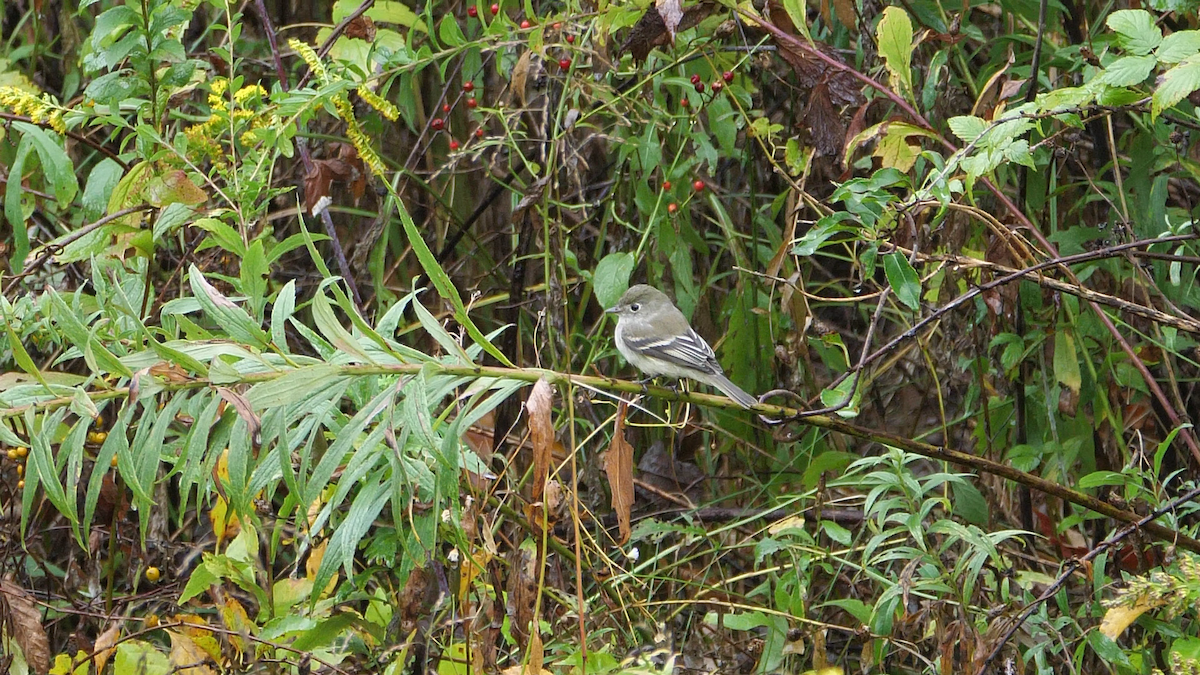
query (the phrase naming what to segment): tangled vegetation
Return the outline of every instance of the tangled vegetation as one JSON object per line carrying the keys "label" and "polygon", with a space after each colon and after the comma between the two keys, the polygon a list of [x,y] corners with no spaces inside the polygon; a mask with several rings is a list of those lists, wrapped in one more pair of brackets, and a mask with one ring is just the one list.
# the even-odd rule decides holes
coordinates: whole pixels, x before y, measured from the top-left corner
{"label": "tangled vegetation", "polygon": [[[565,0],[341,0],[313,3],[166,0],[48,1],[5,5],[0,73],[4,343],[0,353],[0,661],[8,673],[493,673],[1195,673],[1200,667],[1200,439],[1191,421],[1199,415],[1200,9],[1196,0],[1113,1],[646,0],[618,3]],[[753,412],[697,384],[643,383],[614,348],[610,308],[633,282],[666,290],[741,389],[761,395]]]}

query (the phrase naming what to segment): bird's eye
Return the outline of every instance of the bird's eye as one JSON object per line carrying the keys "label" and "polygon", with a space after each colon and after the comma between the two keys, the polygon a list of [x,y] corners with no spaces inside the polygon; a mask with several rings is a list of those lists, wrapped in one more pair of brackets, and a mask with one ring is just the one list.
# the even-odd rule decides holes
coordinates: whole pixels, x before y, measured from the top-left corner
{"label": "bird's eye", "polygon": [[640,309],[640,305],[637,303],[635,303],[630,306],[631,311],[636,312]]}

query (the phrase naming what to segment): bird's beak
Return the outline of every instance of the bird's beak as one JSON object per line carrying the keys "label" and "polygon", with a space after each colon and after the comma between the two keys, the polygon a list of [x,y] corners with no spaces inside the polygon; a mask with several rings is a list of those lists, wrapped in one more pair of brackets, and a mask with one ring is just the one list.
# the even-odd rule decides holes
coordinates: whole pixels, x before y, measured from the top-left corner
{"label": "bird's beak", "polygon": [[617,308],[616,307],[612,307],[604,310],[605,313],[614,314],[618,313],[617,312]]}

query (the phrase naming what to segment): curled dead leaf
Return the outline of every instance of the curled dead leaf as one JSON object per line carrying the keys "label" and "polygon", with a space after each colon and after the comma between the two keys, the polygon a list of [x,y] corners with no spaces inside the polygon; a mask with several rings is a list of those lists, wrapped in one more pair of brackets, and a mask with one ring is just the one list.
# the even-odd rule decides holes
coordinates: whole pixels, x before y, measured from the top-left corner
{"label": "curled dead leaf", "polygon": [[623,401],[619,405],[613,437],[609,447],[602,457],[603,466],[609,482],[612,499],[612,507],[617,516],[620,539],[619,543],[624,544],[631,536],[631,511],[634,499],[633,466],[633,449],[624,436],[624,428],[627,411],[627,403]]}
{"label": "curled dead leaf", "polygon": [[49,671],[51,655],[48,637],[42,623],[42,616],[37,607],[34,597],[26,590],[8,580],[2,580],[0,584],[0,595],[4,602],[9,629],[31,670],[40,675],[46,675]]}

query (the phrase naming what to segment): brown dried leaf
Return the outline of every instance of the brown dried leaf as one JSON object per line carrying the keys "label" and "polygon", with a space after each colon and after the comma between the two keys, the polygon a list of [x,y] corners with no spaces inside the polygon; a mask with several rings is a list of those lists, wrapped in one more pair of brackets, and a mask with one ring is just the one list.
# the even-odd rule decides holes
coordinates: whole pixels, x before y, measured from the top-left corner
{"label": "brown dried leaf", "polygon": [[46,675],[49,671],[51,655],[48,637],[42,623],[42,616],[32,595],[22,588],[7,580],[1,580],[0,585],[0,594],[6,606],[7,621],[13,638],[21,650],[27,663],[32,670],[40,675]]}
{"label": "brown dried leaf", "polygon": [[853,0],[833,0],[834,10],[840,22],[846,26],[853,32],[857,33],[857,15],[855,9],[855,5]]}
{"label": "brown dried leaf", "polygon": [[506,609],[510,619],[511,630],[519,647],[525,647],[529,632],[529,628],[536,619],[535,615],[538,593],[538,577],[537,544],[531,540],[527,539],[509,554],[510,572],[507,582],[507,596]]}
{"label": "brown dried leaf", "polygon": [[657,11],[661,17],[668,36],[668,41],[673,42],[677,31],[683,17],[683,12],[680,0],[656,0],[655,4]]}
{"label": "brown dried leaf", "polygon": [[810,131],[814,146],[819,155],[840,157],[845,137],[845,130],[839,114],[832,104],[825,83],[822,83],[812,89],[804,120]]}
{"label": "brown dried leaf", "polygon": [[536,382],[525,405],[529,416],[529,425],[533,450],[532,500],[536,503],[544,501],[544,490],[552,467],[555,436],[552,421],[553,388],[544,378]]}
{"label": "brown dried leaf", "polygon": [[115,652],[115,647],[120,636],[123,620],[119,620],[98,636],[93,646],[95,655],[94,659],[97,673],[103,673],[105,665]]}
{"label": "brown dried leaf", "polygon": [[261,427],[261,422],[258,417],[254,414],[252,406],[246,398],[231,389],[224,387],[218,387],[217,391],[220,397],[233,406],[238,414],[246,424],[250,433],[253,443],[257,444],[259,441],[259,434]]}
{"label": "brown dried leaf", "polygon": [[512,75],[510,81],[510,88],[516,95],[521,107],[527,107],[526,89],[530,73],[534,68],[534,60],[535,53],[531,50],[526,50],[519,58],[513,69]]}
{"label": "brown dried leaf", "polygon": [[344,31],[344,35],[348,38],[355,39],[361,39],[370,42],[374,40],[376,36],[376,28],[372,19],[364,14],[357,17],[348,23]]}
{"label": "brown dried leaf", "polygon": [[631,535],[631,511],[634,499],[633,468],[633,449],[624,436],[624,428],[627,411],[627,403],[622,401],[618,409],[614,434],[609,448],[603,455],[602,460],[609,483],[612,497],[612,507],[617,516],[621,544],[625,543]]}
{"label": "brown dried leaf", "polygon": [[216,671],[208,665],[210,657],[191,637],[179,632],[168,630],[172,645],[169,657],[169,661],[175,672],[181,675],[216,675]]}
{"label": "brown dried leaf", "polygon": [[636,63],[644,62],[653,47],[666,45],[672,41],[674,34],[688,29],[696,25],[713,11],[715,3],[703,2],[684,9],[678,23],[670,30],[664,17],[658,8],[648,9],[633,27],[619,50],[620,53],[631,52]]}

